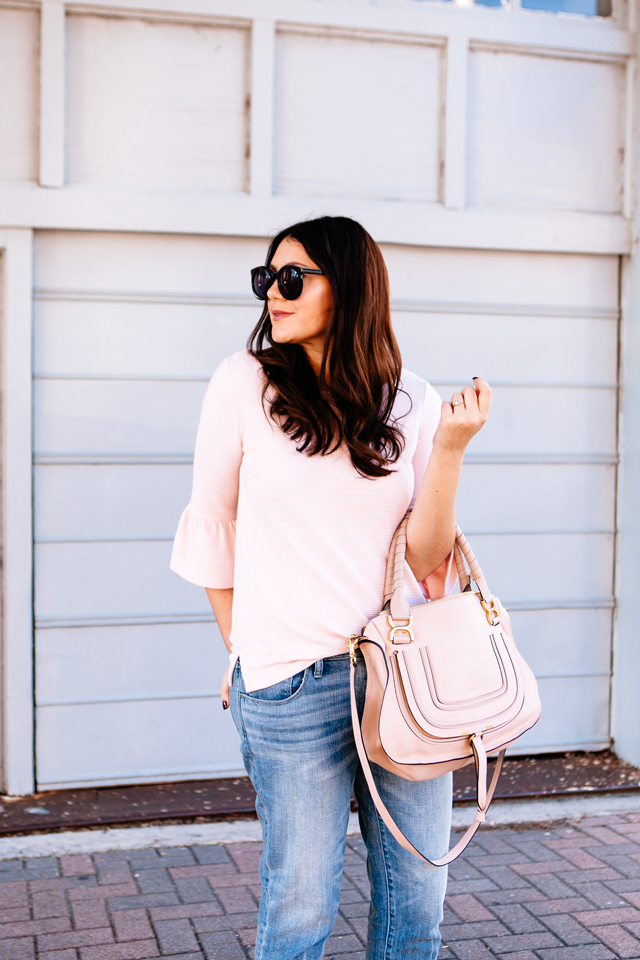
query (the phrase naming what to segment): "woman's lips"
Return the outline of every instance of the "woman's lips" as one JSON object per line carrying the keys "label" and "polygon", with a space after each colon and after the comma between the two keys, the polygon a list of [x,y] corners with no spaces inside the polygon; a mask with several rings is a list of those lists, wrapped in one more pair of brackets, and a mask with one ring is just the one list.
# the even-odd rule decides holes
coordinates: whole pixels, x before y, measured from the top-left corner
{"label": "woman's lips", "polygon": [[271,319],[276,321],[292,315],[290,312],[278,311],[273,311],[271,314]]}

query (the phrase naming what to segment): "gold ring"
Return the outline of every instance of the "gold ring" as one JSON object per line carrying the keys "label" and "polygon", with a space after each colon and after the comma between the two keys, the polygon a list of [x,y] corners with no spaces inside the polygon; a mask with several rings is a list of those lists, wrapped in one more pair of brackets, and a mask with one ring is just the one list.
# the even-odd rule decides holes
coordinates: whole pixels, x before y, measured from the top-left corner
{"label": "gold ring", "polygon": [[456,401],[452,401],[452,406],[456,406],[461,404],[464,402],[461,400],[454,400]]}

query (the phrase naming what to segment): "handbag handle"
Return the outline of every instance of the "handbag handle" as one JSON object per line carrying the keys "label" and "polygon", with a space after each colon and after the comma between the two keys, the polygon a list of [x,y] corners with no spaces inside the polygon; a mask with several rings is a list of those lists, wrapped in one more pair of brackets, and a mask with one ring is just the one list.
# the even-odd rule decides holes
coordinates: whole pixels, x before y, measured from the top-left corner
{"label": "handbag handle", "polygon": [[[359,758],[373,801],[380,816],[392,835],[402,847],[427,863],[437,867],[447,865],[457,858],[467,847],[480,825],[484,821],[497,784],[506,750],[500,751],[490,785],[487,787],[487,758],[481,736],[472,735],[470,739],[475,761],[477,783],[478,809],[475,818],[462,837],[449,852],[439,859],[429,859],[416,848],[397,825],[381,798],[375,783],[363,740],[357,705],[355,682],[356,670],[355,654],[351,656],[350,673],[350,690],[352,721],[355,742]],[[361,642],[365,638],[357,638]]]}
{"label": "handbag handle", "polygon": [[[404,569],[407,539],[407,527],[410,514],[408,512],[394,535],[389,551],[386,568],[383,607],[389,602],[392,621],[408,621],[410,617],[410,606],[404,593]],[[454,553],[462,592],[468,587],[471,579],[476,583],[482,600],[490,605],[492,596],[479,564],[469,544],[460,527],[456,524],[455,533]],[[468,565],[468,573],[464,562]]]}

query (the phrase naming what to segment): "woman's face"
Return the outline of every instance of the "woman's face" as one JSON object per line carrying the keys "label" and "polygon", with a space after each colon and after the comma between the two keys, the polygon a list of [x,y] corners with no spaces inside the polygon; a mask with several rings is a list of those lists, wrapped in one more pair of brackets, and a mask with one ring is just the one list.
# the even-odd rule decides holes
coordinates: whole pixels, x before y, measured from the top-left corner
{"label": "woman's face", "polygon": [[[272,339],[278,343],[302,344],[314,369],[319,373],[325,336],[331,312],[332,294],[330,283],[324,275],[304,275],[302,295],[295,300],[285,300],[280,292],[276,281],[268,290],[268,306],[272,329]],[[304,248],[297,240],[287,237],[279,245],[268,267],[275,271],[286,265],[292,265],[303,268],[320,269],[309,257]]]}

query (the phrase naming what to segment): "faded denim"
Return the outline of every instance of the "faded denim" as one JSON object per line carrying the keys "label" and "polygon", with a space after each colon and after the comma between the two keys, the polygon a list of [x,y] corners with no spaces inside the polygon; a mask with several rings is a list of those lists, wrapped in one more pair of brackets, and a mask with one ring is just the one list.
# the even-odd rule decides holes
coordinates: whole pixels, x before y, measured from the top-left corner
{"label": "faded denim", "polygon": [[[366,960],[437,960],[447,870],[425,864],[399,846],[381,820],[372,801],[359,763],[351,728],[348,654],[320,661],[283,682],[246,694],[238,662],[231,690],[231,708],[241,739],[244,764],[257,792],[257,812],[263,828],[264,850],[260,864],[262,887],[255,960],[321,960],[337,914],[352,787],[358,802],[360,825],[368,851],[367,867],[372,892]],[[428,781],[410,783],[372,764],[381,796],[404,833],[429,857],[440,857],[448,847],[451,815],[452,774]],[[360,710],[364,701],[366,674],[363,658],[358,653],[357,686]]]}

